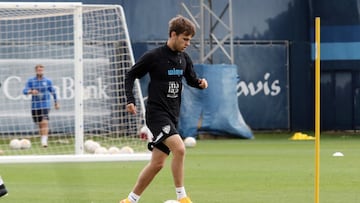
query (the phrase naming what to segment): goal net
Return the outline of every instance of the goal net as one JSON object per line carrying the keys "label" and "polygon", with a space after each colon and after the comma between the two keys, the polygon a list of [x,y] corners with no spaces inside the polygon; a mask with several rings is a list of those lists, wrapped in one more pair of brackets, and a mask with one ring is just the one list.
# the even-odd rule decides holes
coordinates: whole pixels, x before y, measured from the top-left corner
{"label": "goal net", "polygon": [[[126,102],[124,84],[124,78],[126,71],[133,65],[134,60],[124,13],[122,7],[117,5],[87,5],[80,3],[12,3],[0,3],[0,81],[1,85],[0,96],[0,162],[6,162],[12,160],[23,160],[36,161],[48,159],[54,161],[71,161],[73,156],[78,161],[80,156],[87,160],[97,160],[111,156],[116,160],[126,157],[130,159],[148,159],[149,155],[146,148],[146,140],[140,138],[139,131],[144,124],[144,106],[139,83],[135,85],[134,92],[137,99],[138,114],[134,116],[126,112]],[[44,68],[44,76],[52,81],[60,106],[59,110],[54,110],[54,100],[51,96],[51,109],[49,113],[49,139],[47,148],[41,147],[38,123],[33,122],[31,112],[31,95],[25,95],[23,91],[28,79],[35,76],[35,68],[36,64],[42,64]]]}

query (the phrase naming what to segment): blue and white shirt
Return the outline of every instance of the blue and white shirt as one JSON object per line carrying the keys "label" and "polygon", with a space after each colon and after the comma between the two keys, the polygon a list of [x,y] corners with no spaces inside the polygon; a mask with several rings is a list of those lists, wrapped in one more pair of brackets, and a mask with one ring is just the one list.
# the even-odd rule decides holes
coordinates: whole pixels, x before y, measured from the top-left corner
{"label": "blue and white shirt", "polygon": [[41,109],[50,109],[51,107],[51,103],[50,94],[52,94],[55,102],[57,102],[57,96],[51,80],[45,77],[43,77],[40,79],[35,76],[36,77],[29,78],[23,91],[23,92],[26,96],[30,90],[37,90],[39,94],[33,95],[32,94],[32,99],[31,106],[32,110]]}

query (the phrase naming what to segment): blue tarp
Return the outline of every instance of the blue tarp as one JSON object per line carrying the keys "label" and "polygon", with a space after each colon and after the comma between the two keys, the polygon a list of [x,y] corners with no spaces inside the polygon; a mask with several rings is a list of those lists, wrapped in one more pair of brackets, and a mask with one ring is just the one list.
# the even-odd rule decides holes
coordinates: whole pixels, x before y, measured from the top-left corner
{"label": "blue tarp", "polygon": [[184,81],[184,88],[182,94],[182,100],[179,124],[179,128],[180,134],[184,137],[196,137],[198,134],[203,133],[218,135],[240,137],[238,138],[252,139],[253,135],[251,130],[244,120],[238,107],[237,90],[237,65],[219,64],[195,64],[195,70],[199,77],[207,79],[209,86],[206,90],[201,90],[189,87]]}

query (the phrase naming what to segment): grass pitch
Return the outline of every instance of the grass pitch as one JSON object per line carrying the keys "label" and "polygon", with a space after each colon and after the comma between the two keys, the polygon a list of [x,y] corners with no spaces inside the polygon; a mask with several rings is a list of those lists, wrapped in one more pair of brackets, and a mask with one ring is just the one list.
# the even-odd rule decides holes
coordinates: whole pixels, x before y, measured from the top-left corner
{"label": "grass pitch", "polygon": [[[291,133],[257,134],[254,140],[229,139],[225,140],[199,140],[196,147],[187,149],[186,167],[186,184],[187,192],[195,203],[303,203],[314,202],[315,145],[313,141],[290,141]],[[9,191],[9,195],[0,199],[1,203],[117,203],[129,193],[140,171],[147,162],[109,162],[105,163],[64,163],[42,164],[0,164],[0,174],[3,178]],[[360,168],[360,134],[342,134],[321,134],[320,183],[320,202],[329,203],[360,202],[359,186],[360,182],[359,174]],[[155,179],[142,196],[140,203],[161,203],[169,199],[175,199],[175,190],[172,184],[169,159],[166,166]],[[337,151],[342,152],[345,157],[333,157],[332,154]]]}

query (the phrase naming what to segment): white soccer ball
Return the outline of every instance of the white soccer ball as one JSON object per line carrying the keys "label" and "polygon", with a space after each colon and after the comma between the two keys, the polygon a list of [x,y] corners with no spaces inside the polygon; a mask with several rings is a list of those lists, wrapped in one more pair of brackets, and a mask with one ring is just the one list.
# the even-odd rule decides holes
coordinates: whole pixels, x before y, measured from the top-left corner
{"label": "white soccer ball", "polygon": [[20,148],[23,149],[30,149],[31,147],[31,141],[27,139],[21,139],[20,142]]}
{"label": "white soccer ball", "polygon": [[109,148],[108,151],[109,154],[119,154],[120,153],[120,149],[118,147],[114,146],[113,146]]}
{"label": "white soccer ball", "polygon": [[163,203],[179,203],[179,201],[175,200],[167,200]]}
{"label": "white soccer ball", "polygon": [[132,149],[130,146],[125,146],[120,149],[120,153],[125,154],[130,154],[134,153],[133,147]]}
{"label": "white soccer ball", "polygon": [[195,147],[196,145],[196,139],[193,137],[187,137],[184,139],[184,143],[186,147]]}
{"label": "white soccer ball", "polygon": [[88,152],[90,148],[90,145],[92,145],[94,141],[92,140],[86,140],[84,143],[84,148],[86,152]]}
{"label": "white soccer ball", "polygon": [[20,149],[21,147],[21,143],[19,139],[12,139],[9,144],[10,148],[13,149]]}
{"label": "white soccer ball", "polygon": [[150,142],[152,141],[153,137],[153,135],[149,128],[146,125],[144,126],[140,129],[140,139],[149,141]]}
{"label": "white soccer ball", "polygon": [[99,146],[101,147],[98,147],[96,148],[94,153],[97,154],[107,154],[108,152],[107,148],[103,147]]}
{"label": "white soccer ball", "polygon": [[100,144],[92,140],[87,140],[86,142],[85,140],[84,147],[86,152],[91,153],[95,153],[95,150],[100,147]]}

